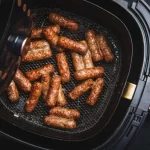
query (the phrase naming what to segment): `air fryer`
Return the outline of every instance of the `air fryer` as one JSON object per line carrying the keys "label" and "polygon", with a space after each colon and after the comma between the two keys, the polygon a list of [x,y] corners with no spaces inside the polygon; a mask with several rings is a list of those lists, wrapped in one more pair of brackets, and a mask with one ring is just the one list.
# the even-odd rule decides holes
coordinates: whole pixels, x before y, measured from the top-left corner
{"label": "air fryer", "polygon": [[[89,149],[109,149],[115,145],[118,149],[123,146],[124,147],[129,143],[138,132],[146,117],[149,106],[149,101],[148,94],[150,93],[149,68],[149,22],[148,18],[149,14],[149,6],[143,1],[132,2],[111,0],[106,2],[104,1],[98,2],[99,6],[88,1],[83,0],[43,1],[25,1],[15,0],[10,2],[2,1],[1,4],[1,12],[7,12],[9,19],[7,18],[4,26],[1,32],[1,53],[5,55],[6,58],[10,55],[15,57],[17,59],[12,63],[7,63],[8,66],[2,64],[2,77],[4,76],[6,67],[11,69],[9,71],[14,73],[8,73],[3,81],[1,81],[1,89],[6,89],[13,77],[18,66],[23,72],[28,71],[48,63],[52,63],[57,67],[54,60],[50,59],[29,64],[20,64],[20,61],[22,54],[13,50],[17,49],[19,52],[21,48],[18,41],[14,49],[14,42],[16,37],[23,38],[20,43],[22,46],[24,39],[29,42],[30,32],[33,28],[44,27],[50,25],[48,21],[47,17],[50,12],[57,12],[63,15],[76,20],[80,23],[80,30],[74,34],[69,33],[64,29],[62,29],[61,34],[76,40],[83,40],[85,31],[92,28],[98,32],[96,33],[103,33],[107,38],[112,50],[115,55],[115,62],[111,64],[106,64],[102,62],[95,64],[105,67],[105,72],[104,76],[105,82],[105,88],[96,107],[92,108],[86,107],[84,103],[88,94],[83,95],[78,102],[68,103],[67,107],[75,108],[79,109],[82,115],[78,123],[78,128],[71,130],[64,130],[45,126],[43,123],[43,116],[47,114],[47,112],[42,101],[40,101],[35,111],[31,114],[25,113],[24,106],[27,95],[21,91],[20,92],[21,97],[18,103],[12,104],[8,101],[6,94],[2,93],[0,95],[1,108],[0,109],[0,117],[4,120],[14,125],[17,130],[24,132],[26,137],[31,136],[41,140],[43,142],[38,143],[29,138],[16,137],[15,133],[12,131],[5,131],[5,134],[12,134],[15,139],[34,146],[52,149],[58,149],[62,147],[65,149]],[[71,70],[71,75],[74,72],[70,56],[67,52],[67,56]],[[65,85],[66,92],[70,90],[74,87],[70,84]],[[56,52],[52,47],[52,51],[55,57]],[[15,64],[15,66],[11,68],[10,64]],[[10,62],[14,60],[13,58],[9,58]],[[10,7],[8,11],[6,7]],[[6,59],[2,62],[6,63]],[[76,84],[78,82],[72,81]]]}

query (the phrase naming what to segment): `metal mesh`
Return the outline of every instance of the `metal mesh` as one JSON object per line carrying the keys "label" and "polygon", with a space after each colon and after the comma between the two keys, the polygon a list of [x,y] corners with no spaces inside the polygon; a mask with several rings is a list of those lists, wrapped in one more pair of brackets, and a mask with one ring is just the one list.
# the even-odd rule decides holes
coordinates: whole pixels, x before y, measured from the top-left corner
{"label": "metal mesh", "polygon": [[[121,63],[120,49],[116,39],[111,33],[101,26],[87,19],[68,12],[61,11],[60,9],[45,8],[39,9],[41,8],[33,10],[33,14],[37,13],[36,14],[35,22],[35,27],[43,27],[51,25],[48,19],[48,14],[51,12],[57,12],[61,14],[77,21],[80,23],[80,28],[78,31],[72,32],[65,29],[61,29],[60,35],[66,36],[75,40],[84,40],[85,32],[89,29],[94,29],[98,33],[103,33],[107,38],[113,52],[116,58],[114,63],[108,64],[102,61],[102,62],[95,63],[95,66],[103,66],[105,69],[104,80],[105,78],[105,86],[96,106],[92,107],[86,105],[85,102],[87,98],[90,93],[90,90],[82,96],[76,101],[71,101],[66,95],[77,85],[81,82],[75,80],[73,76],[74,70],[70,54],[66,52],[68,61],[70,67],[71,77],[72,79],[70,83],[63,84],[64,93],[67,99],[68,103],[65,107],[73,108],[78,109],[81,113],[81,117],[77,123],[77,128],[72,130],[56,129],[58,128],[48,127],[43,124],[43,117],[48,114],[48,110],[43,101],[41,97],[38,104],[33,113],[25,113],[24,107],[28,94],[24,93],[23,91],[19,90],[20,95],[20,99],[18,103],[12,104],[8,99],[7,94],[0,94],[0,100],[7,109],[16,116],[18,116],[31,124],[31,126],[39,126],[43,128],[47,128],[47,130],[52,131],[52,130],[59,133],[61,132],[65,134],[70,134],[82,132],[87,130],[94,126],[100,119],[105,111],[111,99],[111,95],[113,94],[117,80],[118,80],[120,71]],[[58,70],[55,58],[57,52],[52,46],[53,57],[49,59],[41,61],[31,63],[27,64],[21,64],[20,69],[24,72],[40,67],[46,64],[52,63],[55,67],[57,71],[56,70],[56,74]]]}

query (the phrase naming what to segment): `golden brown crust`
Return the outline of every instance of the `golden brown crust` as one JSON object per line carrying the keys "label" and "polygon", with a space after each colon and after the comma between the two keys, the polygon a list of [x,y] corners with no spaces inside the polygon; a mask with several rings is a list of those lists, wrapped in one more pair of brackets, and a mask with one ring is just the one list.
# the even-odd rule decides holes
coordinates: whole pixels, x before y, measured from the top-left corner
{"label": "golden brown crust", "polygon": [[104,73],[104,68],[102,67],[96,67],[92,68],[89,68],[81,70],[78,71],[74,73],[74,75],[76,79],[77,80],[81,80],[92,79],[101,77]]}
{"label": "golden brown crust", "polygon": [[50,107],[55,107],[57,102],[58,95],[61,82],[61,77],[57,75],[53,75],[50,85],[46,100],[47,105]]}
{"label": "golden brown crust", "polygon": [[100,61],[104,58],[103,57],[100,52],[96,42],[96,36],[94,30],[88,30],[85,36],[86,38],[87,43],[90,51],[91,52],[93,61],[96,62]]}
{"label": "golden brown crust", "polygon": [[94,82],[92,79],[88,79],[90,80],[87,80],[83,82],[74,88],[68,95],[68,97],[72,99],[72,100],[76,100],[78,98],[86,92],[91,88]]}
{"label": "golden brown crust", "polygon": [[[43,38],[43,28],[35,28],[37,29],[33,29],[31,33],[31,39],[34,39]],[[50,26],[53,31],[57,34],[61,33],[60,32],[60,26],[58,25],[54,25]]]}
{"label": "golden brown crust", "polygon": [[86,104],[91,105],[89,106],[94,106],[97,102],[100,95],[103,89],[104,85],[104,79],[102,78],[98,78],[94,83],[93,88],[92,86],[92,90],[86,102]]}
{"label": "golden brown crust", "polygon": [[115,57],[111,50],[110,46],[109,46],[107,41],[104,35],[97,35],[96,37],[97,43],[103,55],[104,59],[106,62],[110,62],[114,61]]}
{"label": "golden brown crust", "polygon": [[58,67],[62,82],[69,82],[71,78],[70,73],[68,62],[66,57],[65,53],[59,53],[56,55],[56,59]]}
{"label": "golden brown crust", "polygon": [[43,34],[44,34],[46,38],[49,42],[50,43],[54,46],[56,46],[59,38],[59,36],[49,27],[43,29]]}
{"label": "golden brown crust", "polygon": [[53,31],[51,27],[48,27],[43,29],[43,33],[45,37],[54,48],[55,48],[60,52],[62,52],[64,49],[58,46],[57,45],[59,38],[59,36]]}
{"label": "golden brown crust", "polygon": [[60,26],[56,24],[57,25],[52,25],[51,27],[53,31],[57,34],[59,34],[61,31]]}
{"label": "golden brown crust", "polygon": [[21,89],[26,92],[30,92],[31,90],[31,86],[32,86],[30,81],[26,78],[20,69],[19,68],[16,72],[15,77],[14,75],[14,80]]}
{"label": "golden brown crust", "polygon": [[49,15],[49,19],[50,21],[63,27],[73,31],[78,30],[79,26],[79,24],[75,21],[65,17],[59,14],[55,13],[50,13]]}
{"label": "golden brown crust", "polygon": [[88,49],[87,44],[83,43],[84,42],[79,42],[63,36],[60,36],[59,40],[58,41],[58,46],[65,48],[66,50],[70,50],[69,51],[78,53],[82,55],[86,54],[86,53]]}
{"label": "golden brown crust", "polygon": [[38,82],[35,82],[32,86],[31,92],[29,96],[29,97],[26,102],[25,109],[27,112],[32,112],[34,110],[38,103],[42,90],[42,84]]}
{"label": "golden brown crust", "polygon": [[89,49],[86,54],[83,56],[83,60],[84,62],[85,68],[94,68],[94,64],[93,63],[91,53]]}
{"label": "golden brown crust", "polygon": [[55,70],[54,66],[52,64],[48,64],[44,66],[30,71],[26,72],[26,76],[30,81],[34,81],[38,79],[44,74],[49,74],[54,72]]}
{"label": "golden brown crust", "polygon": [[57,101],[57,106],[63,106],[67,104],[67,101],[64,94],[62,87],[62,85],[60,85],[58,96]]}
{"label": "golden brown crust", "polygon": [[56,116],[52,115],[48,115],[50,116],[46,116],[44,119],[44,123],[49,126],[61,128],[66,129],[71,129],[76,128],[76,121],[72,119],[69,119]]}
{"label": "golden brown crust", "polygon": [[22,58],[22,62],[34,62],[35,61],[47,59],[52,57],[52,53],[50,47],[42,47],[44,48],[36,49],[31,51],[27,51],[29,52]]}
{"label": "golden brown crust", "polygon": [[15,102],[19,100],[19,93],[16,85],[14,81],[12,80],[7,90],[9,100],[12,102]]}
{"label": "golden brown crust", "polygon": [[[94,66],[92,59],[92,56],[90,51],[89,48],[84,56],[83,54],[83,60],[85,68],[93,68]],[[86,41],[80,41],[86,43],[87,45]],[[83,69],[84,69],[84,68],[83,67]]]}
{"label": "golden brown crust", "polygon": [[85,68],[82,55],[81,55],[77,53],[73,52],[71,53],[74,69],[75,67],[75,71],[81,70]]}
{"label": "golden brown crust", "polygon": [[50,46],[48,42],[45,40],[36,40],[38,41],[30,42],[30,46],[29,51],[36,50],[34,49],[39,49],[45,47],[49,47]]}
{"label": "golden brown crust", "polygon": [[64,108],[59,107],[55,107],[53,108],[49,111],[50,115],[53,115],[65,118],[72,119],[79,119],[80,117],[80,112],[78,110],[74,109]]}
{"label": "golden brown crust", "polygon": [[42,29],[43,28],[35,28],[37,29],[32,29],[31,34],[31,39],[34,39],[43,38]]}
{"label": "golden brown crust", "polygon": [[41,78],[42,88],[42,96],[44,101],[46,101],[47,94],[49,89],[50,81],[51,79],[49,74],[44,74],[44,76],[43,74]]}

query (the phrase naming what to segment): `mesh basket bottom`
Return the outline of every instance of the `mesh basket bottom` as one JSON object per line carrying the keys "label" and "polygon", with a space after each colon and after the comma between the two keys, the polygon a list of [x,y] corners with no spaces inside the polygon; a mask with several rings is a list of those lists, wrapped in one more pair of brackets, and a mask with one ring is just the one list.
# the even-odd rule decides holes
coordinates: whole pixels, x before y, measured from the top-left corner
{"label": "mesh basket bottom", "polygon": [[[72,102],[66,95],[77,85],[81,82],[75,80],[73,76],[74,70],[70,54],[66,52],[69,65],[72,79],[70,83],[63,84],[63,89],[68,103],[65,107],[73,108],[79,110],[81,114],[81,117],[77,123],[77,128],[72,130],[67,130],[48,127],[43,124],[43,117],[48,114],[48,109],[45,105],[42,99],[40,98],[39,102],[36,108],[33,113],[25,113],[24,106],[28,95],[19,89],[20,97],[19,102],[14,104],[10,103],[6,94],[0,94],[0,100],[7,109],[14,114],[15,114],[24,120],[31,124],[31,126],[39,126],[43,128],[47,128],[47,130],[65,134],[70,134],[82,132],[87,130],[91,128],[99,121],[106,109],[111,99],[111,95],[113,94],[117,80],[118,80],[120,69],[121,64],[120,49],[117,41],[115,37],[111,33],[101,26],[87,19],[68,12],[62,11],[57,8],[44,8],[38,9],[33,10],[33,14],[37,13],[36,14],[35,27],[45,27],[51,25],[47,18],[48,14],[51,12],[56,12],[75,20],[80,23],[80,30],[73,32],[71,32],[65,29],[61,29],[60,35],[66,36],[75,40],[85,40],[85,32],[89,29],[94,29],[97,33],[101,33],[105,35],[115,56],[115,62],[108,64],[102,61],[102,62],[95,63],[95,66],[103,66],[105,70],[104,78],[105,80],[105,86],[103,91],[99,98],[98,103],[94,107],[90,107],[85,104],[87,98],[91,91],[89,91],[83,95],[77,100]],[[57,51],[51,46],[53,57],[49,59],[41,61],[31,63],[27,64],[21,64],[20,69],[25,73],[26,71],[34,69],[50,63],[54,65],[56,69],[56,73],[58,73],[58,70],[55,58]]]}

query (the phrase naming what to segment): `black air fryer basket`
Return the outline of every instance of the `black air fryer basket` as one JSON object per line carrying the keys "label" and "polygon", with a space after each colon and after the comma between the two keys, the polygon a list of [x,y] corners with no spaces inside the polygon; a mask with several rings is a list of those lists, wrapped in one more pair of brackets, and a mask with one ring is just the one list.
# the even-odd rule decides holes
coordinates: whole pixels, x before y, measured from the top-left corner
{"label": "black air fryer basket", "polygon": [[[19,102],[14,104],[10,103],[5,93],[0,93],[0,101],[1,105],[0,110],[0,117],[10,123],[30,134],[39,138],[43,135],[43,139],[54,141],[65,147],[65,149],[69,149],[72,145],[74,149],[76,148],[86,146],[92,149],[97,147],[102,148],[106,147],[109,148],[116,143],[111,141],[121,140],[120,145],[128,143],[141,127],[142,122],[144,122],[149,106],[149,101],[148,94],[150,94],[149,65],[150,53],[149,44],[150,40],[149,35],[149,22],[150,12],[148,5],[143,1],[132,2],[120,1],[115,0],[97,2],[100,6],[94,4],[88,1],[82,0],[42,1],[34,0],[30,1],[24,0],[12,0],[10,4],[10,13],[6,13],[11,17],[6,22],[5,31],[2,35],[0,46],[1,54],[7,58],[10,54],[9,60],[14,62],[9,64],[6,59],[1,59],[1,68],[2,72],[1,79],[4,75],[5,78],[0,83],[1,92],[4,88],[6,89],[13,77],[15,72],[18,67],[25,73],[26,71],[31,70],[50,63],[54,65],[56,69],[56,73],[58,73],[57,65],[55,59],[56,51],[52,46],[53,58],[28,64],[20,63],[20,58],[22,55],[17,46],[17,51],[14,51],[14,40],[10,41],[10,36],[14,38],[18,37],[22,39],[21,43],[22,45],[23,40],[28,39],[27,44],[29,43],[29,39],[30,33],[33,28],[47,27],[52,24],[48,21],[48,14],[51,12],[56,12],[79,22],[80,26],[79,30],[75,32],[69,32],[65,29],[61,29],[60,35],[66,36],[75,40],[84,40],[85,32],[89,29],[94,29],[97,33],[101,33],[105,35],[115,57],[114,63],[107,64],[103,62],[95,63],[96,66],[103,66],[105,70],[104,76],[105,82],[105,86],[103,91],[96,106],[92,108],[85,105],[85,101],[89,93],[84,94],[78,101],[72,102],[69,99],[66,107],[78,109],[81,113],[81,117],[77,123],[77,128],[72,130],[67,130],[49,127],[43,124],[43,117],[48,114],[48,110],[41,99],[34,112],[30,114],[25,112],[24,107],[28,95],[20,90],[20,98]],[[72,90],[75,86],[80,83],[75,80],[73,76],[74,70],[72,63],[70,54],[66,52],[73,82],[63,85],[66,97],[68,92]],[[1,6],[5,6],[7,1],[2,1]],[[57,148],[57,145],[52,144],[51,148]],[[3,9],[0,11],[9,11]],[[9,66],[14,63],[13,67]],[[6,78],[5,76],[5,72],[7,72]],[[71,144],[67,144],[70,140]]]}

